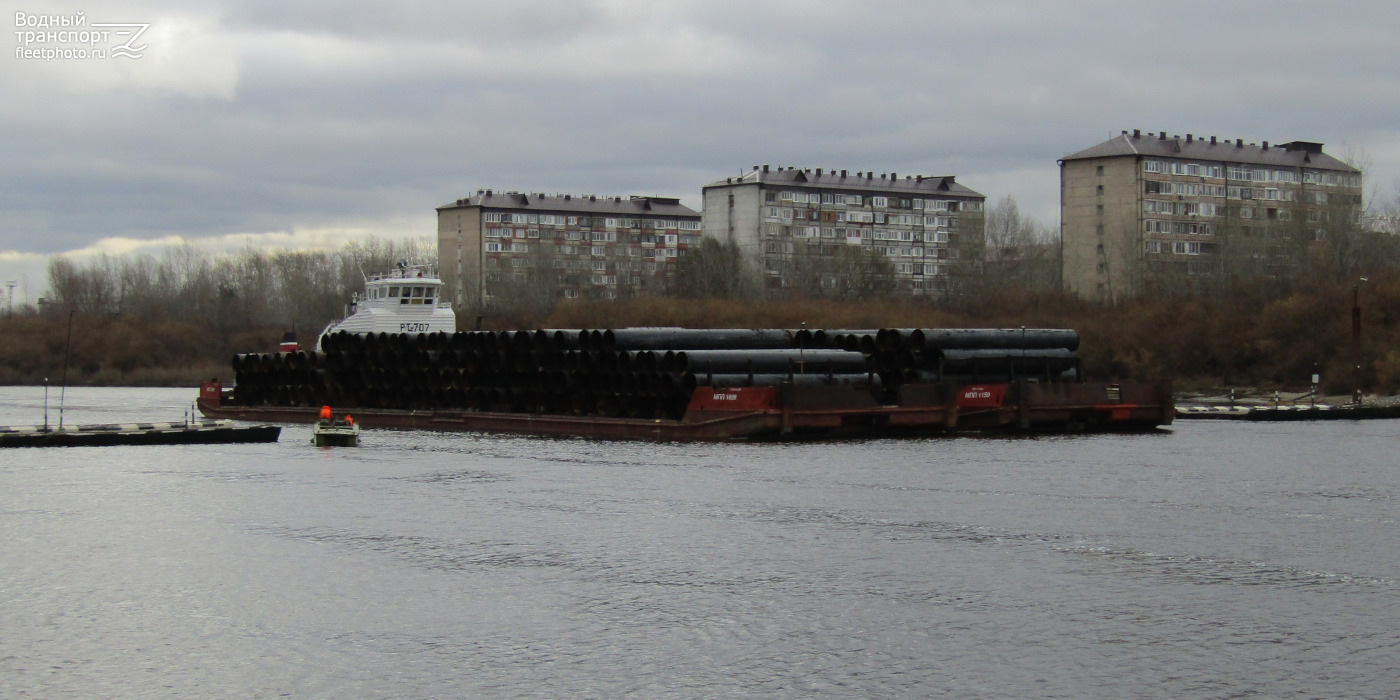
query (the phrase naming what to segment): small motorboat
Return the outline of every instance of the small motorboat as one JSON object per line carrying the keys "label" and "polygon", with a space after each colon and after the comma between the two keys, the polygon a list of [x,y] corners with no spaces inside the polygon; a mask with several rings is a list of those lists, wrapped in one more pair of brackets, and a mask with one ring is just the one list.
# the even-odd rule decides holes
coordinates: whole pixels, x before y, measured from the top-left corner
{"label": "small motorboat", "polygon": [[312,443],[318,447],[354,447],[358,445],[358,439],[360,427],[348,413],[339,419],[332,416],[329,406],[323,406],[320,418],[313,426],[312,435]]}

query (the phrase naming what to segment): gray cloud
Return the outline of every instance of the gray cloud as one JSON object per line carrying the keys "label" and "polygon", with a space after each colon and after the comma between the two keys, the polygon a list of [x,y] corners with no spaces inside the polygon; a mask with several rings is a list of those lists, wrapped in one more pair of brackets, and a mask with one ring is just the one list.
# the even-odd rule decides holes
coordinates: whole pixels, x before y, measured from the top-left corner
{"label": "gray cloud", "polygon": [[[1320,140],[1336,155],[1345,141],[1372,156],[1372,182],[1387,186],[1400,172],[1400,136],[1392,125],[1397,108],[1397,12],[1388,6],[1260,2],[1147,4],[1097,2],[942,4],[918,2],[539,2],[504,3],[338,3],[208,2],[108,6],[88,21],[150,21],[147,56],[117,65],[0,59],[0,90],[11,96],[0,109],[0,250],[49,254],[87,246],[103,238],[201,237],[339,227],[398,235],[429,235],[433,207],[481,186],[598,194],[675,194],[698,207],[700,186],[760,163],[950,175],[991,197],[1016,195],[1025,211],[1048,220],[1057,210],[1057,158],[1129,128],[1258,140]],[[400,231],[405,219],[423,222],[421,231]]]}

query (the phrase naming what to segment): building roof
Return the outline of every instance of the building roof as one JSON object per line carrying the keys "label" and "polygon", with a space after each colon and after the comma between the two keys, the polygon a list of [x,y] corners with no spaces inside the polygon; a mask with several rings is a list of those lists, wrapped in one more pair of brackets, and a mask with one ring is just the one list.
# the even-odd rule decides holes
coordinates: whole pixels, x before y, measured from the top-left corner
{"label": "building roof", "polygon": [[787,186],[797,188],[849,191],[864,191],[874,193],[900,193],[985,198],[982,194],[955,182],[954,176],[939,176],[907,175],[901,180],[896,173],[879,174],[860,172],[849,174],[845,171],[833,171],[825,172],[821,169],[781,168],[769,170],[767,166],[754,166],[754,170],[707,185],[703,189],[749,184],[772,186]]}
{"label": "building roof", "polygon": [[1064,157],[1060,161],[1139,155],[1169,158],[1340,171],[1359,174],[1357,169],[1323,152],[1321,143],[1298,141],[1271,145],[1266,140],[1262,145],[1246,144],[1241,140],[1217,140],[1213,137],[1197,139],[1189,133],[1184,140],[1179,135],[1168,137],[1164,131],[1154,135],[1134,130],[1131,134],[1125,131],[1107,141]]}
{"label": "building roof", "polygon": [[482,189],[477,194],[437,207],[438,211],[470,207],[510,210],[552,211],[599,215],[625,215],[699,218],[700,213],[681,204],[678,198],[649,196],[609,197],[509,192],[500,193]]}

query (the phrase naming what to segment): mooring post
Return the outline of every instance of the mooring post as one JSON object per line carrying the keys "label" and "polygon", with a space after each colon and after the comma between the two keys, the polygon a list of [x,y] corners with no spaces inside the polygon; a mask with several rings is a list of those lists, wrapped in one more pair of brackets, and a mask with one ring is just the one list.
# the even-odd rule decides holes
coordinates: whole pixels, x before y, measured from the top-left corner
{"label": "mooring post", "polygon": [[61,433],[63,428],[66,393],[66,378],[69,362],[69,353],[71,345],[71,338],[72,322],[76,309],[70,309],[70,315],[68,321],[67,338],[65,344],[65,354],[60,401],[60,412],[58,424],[58,429]]}

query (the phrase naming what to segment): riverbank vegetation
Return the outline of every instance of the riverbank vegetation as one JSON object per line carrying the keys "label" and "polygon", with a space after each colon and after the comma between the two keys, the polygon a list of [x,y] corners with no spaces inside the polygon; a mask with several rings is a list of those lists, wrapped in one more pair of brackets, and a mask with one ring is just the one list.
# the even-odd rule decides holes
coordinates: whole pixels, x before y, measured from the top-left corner
{"label": "riverbank vegetation", "polygon": [[[670,288],[618,299],[578,299],[514,309],[504,305],[481,314],[481,328],[601,328],[635,326],[826,328],[934,327],[1061,327],[1079,330],[1086,373],[1098,379],[1174,379],[1180,389],[1250,385],[1305,389],[1314,371],[1322,376],[1324,392],[1348,394],[1356,381],[1351,315],[1354,302],[1361,311],[1361,375],[1364,386],[1386,394],[1400,390],[1400,262],[1393,241],[1373,241],[1377,247],[1365,256],[1319,258],[1289,277],[1215,280],[1209,287],[1162,287],[1129,301],[1107,306],[1079,300],[1060,293],[1053,244],[1031,244],[1026,254],[963,269],[954,292],[935,300],[910,299],[869,284],[857,294],[790,293],[771,299],[741,285],[728,284],[736,264],[717,249],[700,272],[682,271]],[[307,345],[327,322],[340,317],[351,293],[363,289],[362,273],[388,270],[396,261],[434,258],[432,240],[397,242],[369,238],[333,252],[246,251],[213,257],[185,247],[158,257],[100,258],[81,266],[57,257],[50,266],[50,300],[0,317],[0,384],[60,382],[69,323],[73,328],[67,382],[77,385],[192,385],[203,379],[228,376],[233,353],[274,350],[283,333],[293,329]],[[479,322],[475,316],[459,318],[459,328],[472,329]]]}

